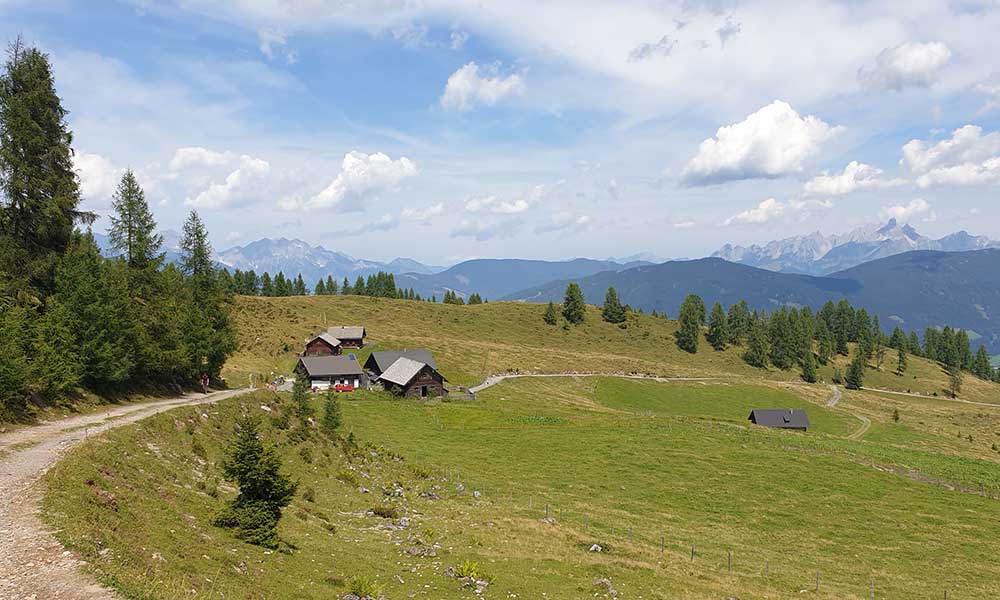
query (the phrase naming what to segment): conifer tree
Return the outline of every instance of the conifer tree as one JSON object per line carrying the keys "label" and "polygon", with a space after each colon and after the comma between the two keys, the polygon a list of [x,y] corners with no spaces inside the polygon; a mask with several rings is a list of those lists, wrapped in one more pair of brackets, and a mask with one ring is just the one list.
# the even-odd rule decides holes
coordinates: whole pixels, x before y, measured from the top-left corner
{"label": "conifer tree", "polygon": [[275,292],[271,278],[268,272],[265,271],[261,277],[261,288],[260,292],[262,296],[267,297],[271,297],[275,295]]}
{"label": "conifer tree", "polygon": [[734,345],[743,345],[749,334],[751,323],[751,315],[748,304],[744,299],[730,306],[727,318],[727,326],[729,334],[729,342]]}
{"label": "conifer tree", "polygon": [[906,372],[908,365],[907,355],[906,352],[902,346],[900,346],[897,351],[897,364],[896,375],[902,376]]}
{"label": "conifer tree", "polygon": [[708,331],[706,337],[715,350],[720,351],[725,349],[730,337],[728,327],[727,316],[720,302],[716,302],[713,306],[708,321]]}
{"label": "conifer tree", "polygon": [[980,345],[972,362],[971,372],[976,376],[985,380],[989,380],[992,378],[993,370],[990,362],[990,358],[984,346]]}
{"label": "conifer tree", "polygon": [[909,353],[918,356],[922,355],[922,351],[920,343],[918,334],[914,331],[909,334],[908,339],[908,347],[907,349]]}
{"label": "conifer tree", "polygon": [[557,325],[557,314],[556,309],[554,303],[550,301],[547,306],[543,318],[544,322],[549,325]]}
{"label": "conifer tree", "polygon": [[818,322],[818,326],[816,335],[818,339],[819,356],[818,357],[821,364],[827,364],[836,352],[836,343],[833,334],[829,329],[825,320],[821,319]]}
{"label": "conifer tree", "polygon": [[469,296],[468,305],[478,305],[483,303],[481,296],[478,293],[474,293]]}
{"label": "conifer tree", "polygon": [[948,366],[949,386],[949,392],[952,398],[956,398],[961,389],[964,379],[961,368],[957,366]]}
{"label": "conifer tree", "polygon": [[304,373],[299,373],[293,382],[292,399],[295,405],[297,413],[300,419],[306,419],[312,415],[313,411],[309,401],[310,382]]}
{"label": "conifer tree", "polygon": [[341,408],[335,392],[328,389],[325,395],[321,425],[323,430],[329,438],[335,438],[337,429],[341,426],[342,418]]}
{"label": "conifer tree", "polygon": [[342,283],[341,290],[342,295],[349,295],[355,293],[349,282],[348,278],[345,276]]}
{"label": "conifer tree", "polygon": [[108,232],[112,246],[123,257],[130,268],[135,271],[141,271],[152,267],[157,269],[165,256],[160,250],[164,239],[155,232],[156,224],[142,190],[132,170],[127,170],[121,179],[112,199],[112,204],[114,211],[110,218],[111,226]]}
{"label": "conifer tree", "polygon": [[81,377],[82,365],[77,354],[71,313],[51,296],[45,310],[36,328],[32,364],[32,378],[39,387],[43,396],[51,400],[59,397],[76,387]]}
{"label": "conifer tree", "polygon": [[705,317],[705,304],[699,296],[691,294],[687,296],[680,306],[678,318],[679,328],[675,334],[676,342],[679,348],[690,353],[697,352],[701,330]]}
{"label": "conifer tree", "polygon": [[298,296],[303,296],[307,295],[307,289],[301,274],[298,274],[294,282],[293,287],[293,295]]}
{"label": "conifer tree", "polygon": [[624,323],[626,319],[626,312],[619,299],[616,291],[614,287],[609,287],[606,294],[602,311],[602,319],[608,323],[617,324]]}
{"label": "conifer tree", "polygon": [[585,318],[585,303],[582,291],[577,283],[569,283],[566,289],[565,297],[562,309],[562,314],[566,321],[571,324],[578,324],[583,322]]}
{"label": "conifer tree", "polygon": [[356,280],[354,285],[352,289],[352,293],[358,295],[368,295],[369,293],[365,281],[363,277],[359,275]]}
{"label": "conifer tree", "polygon": [[747,349],[743,357],[745,361],[752,366],[759,368],[766,368],[769,363],[769,351],[767,330],[766,325],[762,317],[754,316],[751,320],[751,324],[747,341]]}
{"label": "conifer tree", "polygon": [[314,295],[318,296],[327,295],[326,289],[326,285],[323,279],[321,277],[317,282],[314,288]]}
{"label": "conifer tree", "polygon": [[845,382],[845,386],[849,389],[854,390],[858,390],[863,387],[865,363],[861,354],[857,354],[851,363],[847,372]]}
{"label": "conifer tree", "polygon": [[227,479],[236,483],[240,490],[235,499],[215,517],[214,525],[234,529],[236,537],[248,543],[274,549],[278,547],[277,527],[283,509],[290,504],[298,485],[282,473],[281,459],[273,447],[264,445],[259,432],[259,422],[253,418],[246,418],[240,421],[234,438],[229,445],[223,465],[223,471]]}
{"label": "conifer tree", "polygon": [[328,275],[326,281],[326,293],[329,295],[336,295],[338,292],[338,287],[336,282],[333,278],[332,275]]}
{"label": "conifer tree", "polygon": [[817,380],[817,367],[815,358],[812,352],[810,350],[805,356],[802,362],[802,373],[801,375],[802,379],[808,383],[815,383]]}

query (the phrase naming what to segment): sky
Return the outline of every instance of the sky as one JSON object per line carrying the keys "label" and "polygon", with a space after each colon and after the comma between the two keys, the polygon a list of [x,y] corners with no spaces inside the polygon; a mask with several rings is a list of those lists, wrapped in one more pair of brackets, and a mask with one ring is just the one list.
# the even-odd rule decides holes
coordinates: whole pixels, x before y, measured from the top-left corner
{"label": "sky", "polygon": [[191,209],[203,216],[217,251],[265,237],[296,238],[359,257],[384,260],[403,255],[434,265],[478,257],[601,258],[647,253],[664,258],[701,257],[728,243],[748,244],[816,231],[831,234],[894,217],[935,238],[962,229],[1000,239],[1000,0],[899,1],[575,0],[91,0],[0,0],[0,36],[9,41],[18,35],[49,54],[72,131],[85,208],[102,215],[95,228],[106,228],[112,193],[125,168],[136,171],[162,229],[179,229]]}

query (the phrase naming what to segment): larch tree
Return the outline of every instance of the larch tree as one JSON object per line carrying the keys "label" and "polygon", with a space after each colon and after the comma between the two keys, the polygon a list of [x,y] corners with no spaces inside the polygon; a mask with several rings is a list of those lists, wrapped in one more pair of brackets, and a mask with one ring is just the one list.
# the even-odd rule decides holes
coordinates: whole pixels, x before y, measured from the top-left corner
{"label": "larch tree", "polygon": [[158,268],[164,257],[160,250],[163,242],[162,237],[155,232],[156,224],[142,188],[131,170],[127,170],[122,177],[112,198],[112,205],[114,212],[110,217],[111,225],[108,232],[112,247],[122,255],[131,270],[141,271],[151,267]]}

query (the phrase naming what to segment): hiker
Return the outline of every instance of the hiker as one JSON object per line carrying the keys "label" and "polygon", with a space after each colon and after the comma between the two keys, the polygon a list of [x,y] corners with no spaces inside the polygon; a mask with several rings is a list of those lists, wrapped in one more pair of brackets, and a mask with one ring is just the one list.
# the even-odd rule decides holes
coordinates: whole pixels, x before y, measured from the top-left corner
{"label": "hiker", "polygon": [[203,373],[201,376],[201,383],[204,395],[208,393],[210,380],[207,373]]}

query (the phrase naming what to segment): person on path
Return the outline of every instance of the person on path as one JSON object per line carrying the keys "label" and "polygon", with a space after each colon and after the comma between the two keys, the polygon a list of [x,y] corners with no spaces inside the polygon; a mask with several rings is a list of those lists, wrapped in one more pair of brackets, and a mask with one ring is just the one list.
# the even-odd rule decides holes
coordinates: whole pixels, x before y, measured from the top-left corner
{"label": "person on path", "polygon": [[210,381],[209,377],[207,373],[203,373],[201,376],[201,383],[204,394],[208,394]]}

